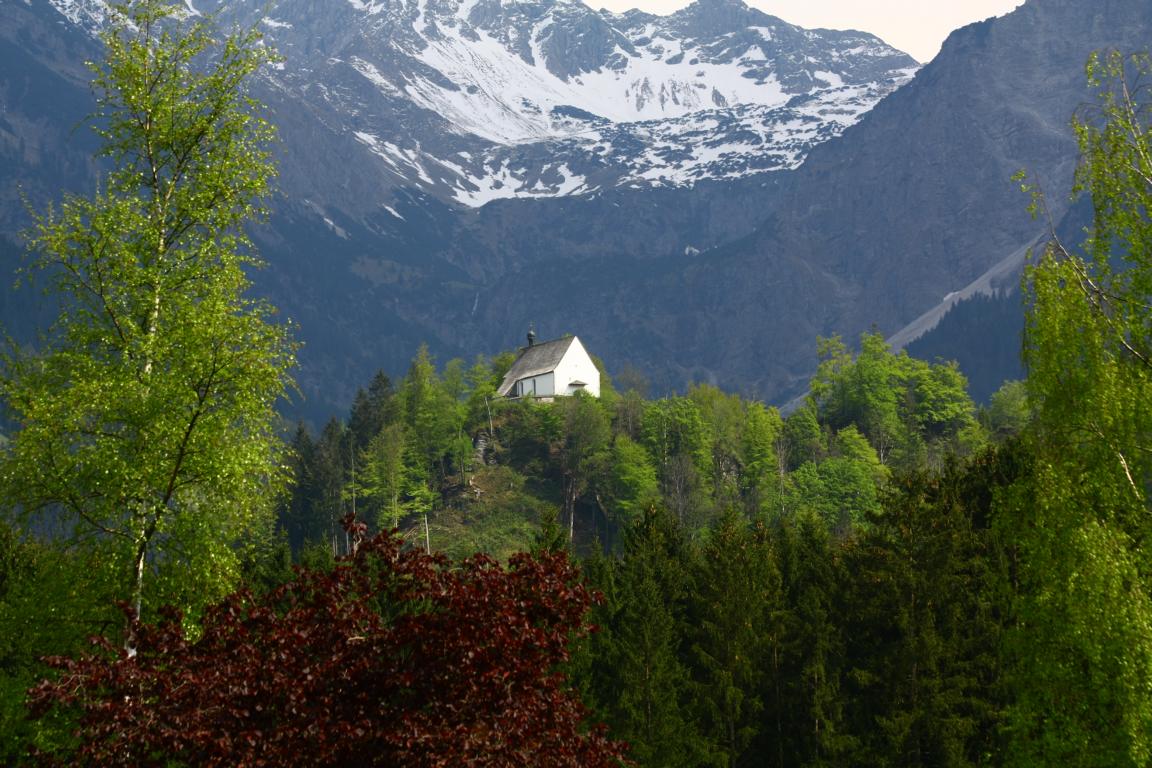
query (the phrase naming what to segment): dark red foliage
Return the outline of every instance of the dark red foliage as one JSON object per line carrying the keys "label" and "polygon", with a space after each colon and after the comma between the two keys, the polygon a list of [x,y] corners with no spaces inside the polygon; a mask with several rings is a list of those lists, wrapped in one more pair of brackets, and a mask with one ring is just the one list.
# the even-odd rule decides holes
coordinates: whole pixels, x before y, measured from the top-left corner
{"label": "dark red foliage", "polygon": [[79,710],[81,751],[66,758],[70,762],[99,765],[358,766],[620,766],[622,747],[585,723],[587,713],[556,668],[567,659],[569,638],[585,631],[584,616],[592,600],[565,554],[519,555],[505,568],[480,555],[453,566],[444,558],[404,549],[396,537],[385,533],[366,542],[332,572],[299,571],[294,581],[264,599],[241,591],[207,613],[200,640],[186,641],[178,616],[169,614],[159,625],[138,627],[138,656],[129,659],[105,642],[100,654],[80,660],[56,659],[62,675],[32,691],[34,710],[41,714],[56,706]]}

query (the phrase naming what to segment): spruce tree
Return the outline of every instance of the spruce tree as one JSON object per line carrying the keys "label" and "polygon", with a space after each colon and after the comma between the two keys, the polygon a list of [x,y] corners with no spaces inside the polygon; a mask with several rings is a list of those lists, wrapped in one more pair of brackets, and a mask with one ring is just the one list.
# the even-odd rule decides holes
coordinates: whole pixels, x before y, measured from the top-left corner
{"label": "spruce tree", "polygon": [[631,754],[641,765],[668,768],[697,765],[711,751],[699,734],[692,719],[691,702],[694,696],[688,671],[683,659],[685,640],[684,609],[688,588],[686,578],[687,553],[677,524],[667,513],[651,509],[627,535],[625,556],[619,571],[619,611],[612,629],[616,641],[613,654],[618,690],[610,721],[613,734],[631,744]]}
{"label": "spruce tree", "polygon": [[845,695],[851,730],[858,742],[856,758],[859,763],[910,766],[981,764],[996,744],[1003,704],[999,675],[1000,616],[1005,608],[997,588],[992,538],[987,526],[992,488],[976,488],[995,479],[953,464],[938,476],[923,472],[902,476],[889,493],[883,511],[875,515],[868,533],[847,552],[843,623],[853,641],[848,648]]}
{"label": "spruce tree", "polygon": [[724,766],[736,766],[753,757],[751,747],[761,727],[762,697],[767,679],[772,629],[780,608],[780,577],[765,530],[751,528],[747,522],[730,510],[712,531],[697,561],[697,572],[693,594],[694,640],[692,648],[697,686],[697,709],[699,720]]}
{"label": "spruce tree", "polygon": [[841,682],[844,664],[844,639],[839,621],[838,591],[842,577],[835,547],[823,521],[811,513],[802,513],[793,520],[781,521],[773,531],[780,566],[785,606],[779,664],[783,683],[764,698],[772,703],[765,710],[765,722],[769,730],[781,735],[776,754],[767,756],[780,766],[825,766],[841,764],[852,747],[851,735],[844,733]]}

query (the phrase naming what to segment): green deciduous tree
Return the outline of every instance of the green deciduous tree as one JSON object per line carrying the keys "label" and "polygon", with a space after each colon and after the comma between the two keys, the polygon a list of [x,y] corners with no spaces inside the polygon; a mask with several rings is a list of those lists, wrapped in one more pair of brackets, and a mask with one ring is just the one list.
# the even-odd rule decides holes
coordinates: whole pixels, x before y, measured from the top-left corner
{"label": "green deciduous tree", "polygon": [[452,365],[446,370],[452,374],[447,382],[438,375],[435,364],[426,345],[421,345],[404,380],[400,393],[403,410],[403,419],[409,429],[409,434],[417,453],[428,466],[428,481],[443,484],[449,473],[450,461],[458,461],[461,450],[460,440],[464,419],[464,405],[456,399],[463,387],[463,374],[458,363]]}
{"label": "green deciduous tree", "polygon": [[656,471],[644,447],[634,442],[624,434],[619,434],[611,447],[610,458],[602,494],[611,519],[618,527],[626,529],[640,519],[644,512],[659,501],[659,483]]}
{"label": "green deciduous tree", "polygon": [[674,397],[652,402],[645,411],[642,432],[644,442],[655,459],[664,497],[669,507],[681,524],[694,528],[700,525],[702,508],[706,505],[707,491],[711,477],[713,436],[709,422],[705,421],[698,405],[690,398]]}
{"label": "green deciduous tree", "polygon": [[44,748],[70,741],[71,722],[64,718],[35,724],[28,719],[24,703],[27,690],[50,672],[43,660],[45,656],[80,653],[89,647],[88,637],[105,633],[121,625],[122,620],[114,606],[106,601],[109,573],[100,567],[99,553],[90,550],[64,549],[21,537],[15,529],[0,521],[0,763],[17,766],[29,743]]}
{"label": "green deciduous tree", "polygon": [[783,466],[789,470],[793,470],[808,462],[816,462],[827,453],[827,441],[820,424],[816,407],[809,401],[791,413],[783,423],[782,437],[778,452]]}
{"label": "green deciduous tree", "polygon": [[821,339],[818,350],[821,361],[812,383],[812,398],[818,407],[822,421],[837,429],[851,424],[856,426],[876,448],[882,462],[890,463],[894,451],[898,456],[908,441],[907,430],[901,420],[898,406],[902,395],[898,363],[879,334],[862,334],[860,354],[854,360],[839,338]]}
{"label": "green deciduous tree", "polygon": [[608,442],[611,434],[608,416],[598,400],[583,393],[579,393],[575,396],[559,399],[553,405],[563,421],[563,435],[557,446],[560,466],[563,476],[563,494],[564,514],[567,519],[569,542],[574,538],[577,500],[586,492],[594,477],[603,473],[609,447]]}
{"label": "green deciduous tree", "polygon": [[482,431],[492,438],[494,429],[492,400],[496,398],[497,389],[501,381],[501,375],[497,374],[498,366],[506,368],[507,366],[497,362],[491,362],[479,357],[466,374],[469,391],[465,404],[466,418],[466,426],[470,433]]}
{"label": "green deciduous tree", "polygon": [[248,78],[273,57],[254,31],[232,33],[217,41],[210,21],[179,22],[174,7],[160,0],[140,0],[117,9],[103,38],[108,56],[95,70],[96,125],[112,168],[91,197],[71,197],[38,219],[31,236],[37,267],[61,298],[60,318],[37,350],[5,354],[0,389],[19,427],[3,457],[4,496],[27,510],[54,509],[69,517],[78,536],[101,541],[107,563],[121,575],[120,595],[141,608],[150,585],[164,588],[164,599],[192,605],[224,595],[235,581],[239,556],[234,546],[265,519],[282,473],[274,405],[286,388],[294,350],[284,327],[271,323],[271,307],[244,297],[249,282],[244,270],[257,264],[242,226],[259,215],[273,172],[266,147],[274,134],[244,90]]}
{"label": "green deciduous tree", "polygon": [[710,478],[713,495],[718,504],[734,503],[738,497],[744,469],[743,452],[743,435],[747,426],[746,406],[739,396],[725,393],[714,385],[695,385],[689,392],[688,398],[696,404],[712,436],[711,445],[712,456]]}
{"label": "green deciduous tree", "polygon": [[1095,55],[1088,65],[1089,82],[1099,90],[1096,105],[1079,113],[1075,122],[1082,158],[1076,190],[1091,197],[1095,216],[1081,257],[1055,242],[1026,273],[1025,284],[1030,304],[1026,333],[1027,393],[1036,421],[1036,468],[1029,482],[1019,484],[1010,503],[1005,503],[1002,524],[1019,551],[1017,618],[1009,639],[1017,701],[1011,712],[1012,758],[1018,764],[1147,765],[1152,758],[1152,568],[1147,545],[1152,532],[1148,495],[1152,473],[1152,214],[1152,121],[1142,88],[1152,72],[1149,56]]}
{"label": "green deciduous tree", "polygon": [[742,490],[748,512],[773,512],[778,508],[785,466],[779,448],[782,442],[783,422],[777,410],[756,402],[747,403],[742,441],[742,454],[744,467]]}
{"label": "green deciduous tree", "polygon": [[360,481],[364,494],[374,507],[374,514],[370,513],[367,519],[375,519],[380,529],[397,528],[405,513],[403,504],[407,490],[407,481],[409,474],[406,470],[406,460],[410,453],[407,429],[403,423],[393,423],[383,428],[371,439],[362,455],[362,464]]}
{"label": "green deciduous tree", "polygon": [[853,425],[840,430],[831,440],[830,455],[819,462],[807,462],[787,477],[783,487],[783,507],[794,512],[807,511],[816,514],[832,532],[846,533],[865,522],[868,516],[879,510],[879,489],[888,476],[888,470],[880,462],[876,452]]}
{"label": "green deciduous tree", "polygon": [[988,405],[981,413],[981,420],[991,439],[1002,440],[1020,434],[1029,422],[1030,413],[1025,382],[1016,380],[1005,382],[997,391],[992,394]]}
{"label": "green deciduous tree", "polygon": [[868,438],[884,464],[899,469],[913,469],[925,462],[939,465],[942,455],[952,451],[969,454],[983,443],[983,434],[975,419],[975,408],[967,392],[967,381],[954,363],[930,364],[890,350],[880,334],[862,334],[860,352],[854,359],[838,338],[821,340],[819,347],[821,361],[811,387],[811,399],[817,409],[821,423],[836,429],[854,425]]}

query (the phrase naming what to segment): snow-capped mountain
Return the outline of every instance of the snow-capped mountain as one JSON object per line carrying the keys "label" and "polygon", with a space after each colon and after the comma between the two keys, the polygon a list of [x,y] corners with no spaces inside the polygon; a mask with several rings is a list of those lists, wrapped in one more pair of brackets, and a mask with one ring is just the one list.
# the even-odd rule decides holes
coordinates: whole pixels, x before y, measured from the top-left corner
{"label": "snow-capped mountain", "polygon": [[90,33],[97,33],[109,18],[109,4],[102,0],[49,0],[51,5],[68,21]]}
{"label": "snow-capped mountain", "polygon": [[[221,11],[225,23],[261,24],[286,61],[256,85],[281,138],[274,149],[281,170],[269,220],[250,233],[270,267],[255,276],[255,289],[296,323],[303,343],[298,380],[307,400],[297,409],[320,419],[347,407],[358,387],[378,369],[399,374],[424,341],[441,361],[515,347],[531,322],[545,335],[578,332],[614,371],[629,362],[647,374],[656,392],[672,392],[698,380],[783,403],[804,389],[815,363],[815,338],[839,333],[849,340],[871,326],[891,334],[976,284],[1045,229],[1028,217],[1012,173],[1023,167],[1045,182],[1053,217],[1059,219],[1077,159],[1069,116],[1090,98],[1082,64],[1093,49],[1141,50],[1152,28],[1152,5],[1145,0],[1029,0],[1013,13],[953,32],[937,58],[887,97],[915,63],[864,34],[799,30],[732,0],[703,0],[670,17],[605,13],[560,0],[497,3],[493,0],[190,0],[189,13]],[[16,234],[28,226],[26,201],[40,211],[66,191],[89,195],[98,183],[97,141],[82,127],[93,110],[84,61],[100,61],[101,51],[88,32],[101,25],[101,0],[0,0],[0,274],[10,274],[25,250]],[[0,325],[29,340],[42,297],[11,292],[0,303]]]}
{"label": "snow-capped mountain", "polygon": [[[812,147],[838,134],[915,73],[917,62],[866,33],[803,30],[734,0],[700,0],[671,16],[595,11],[579,0],[327,0],[186,1],[191,13],[213,12],[260,25],[286,61],[269,76],[277,87],[309,104],[332,129],[350,134],[376,156],[382,189],[413,186],[468,207],[507,197],[544,197],[592,193],[611,186],[679,186],[798,166]],[[72,21],[90,26],[102,20],[102,0],[51,0]]]}

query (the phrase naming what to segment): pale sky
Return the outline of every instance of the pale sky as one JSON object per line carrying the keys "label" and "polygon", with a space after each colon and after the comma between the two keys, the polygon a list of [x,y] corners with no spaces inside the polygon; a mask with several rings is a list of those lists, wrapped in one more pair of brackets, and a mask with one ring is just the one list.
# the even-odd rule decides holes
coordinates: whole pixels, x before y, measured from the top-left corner
{"label": "pale sky", "polygon": [[[908,53],[924,64],[934,57],[950,31],[966,24],[1007,13],[1022,4],[1023,0],[745,0],[748,4],[793,24],[808,28],[857,29],[875,34],[891,45]],[[585,0],[594,8],[605,7],[615,12],[636,8],[664,16],[688,4],[689,0]]]}

